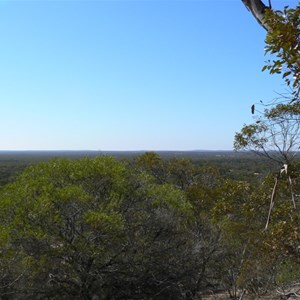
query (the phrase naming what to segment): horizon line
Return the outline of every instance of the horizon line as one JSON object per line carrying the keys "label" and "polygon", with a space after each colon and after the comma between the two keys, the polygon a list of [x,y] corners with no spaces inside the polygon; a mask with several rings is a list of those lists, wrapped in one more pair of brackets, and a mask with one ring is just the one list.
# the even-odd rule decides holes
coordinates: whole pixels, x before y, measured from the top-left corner
{"label": "horizon line", "polygon": [[130,150],[107,150],[97,149],[99,150],[91,149],[0,149],[0,152],[195,152],[216,151],[237,151],[233,149],[187,149],[183,150],[179,149],[162,149],[164,150],[156,149],[150,149]]}

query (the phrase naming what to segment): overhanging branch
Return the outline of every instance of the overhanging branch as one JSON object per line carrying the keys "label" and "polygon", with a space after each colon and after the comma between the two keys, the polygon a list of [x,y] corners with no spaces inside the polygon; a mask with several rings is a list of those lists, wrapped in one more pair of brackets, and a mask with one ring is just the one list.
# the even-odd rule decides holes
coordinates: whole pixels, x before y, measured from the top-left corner
{"label": "overhanging branch", "polygon": [[253,15],[257,21],[264,29],[268,31],[270,29],[269,27],[264,20],[266,10],[269,9],[271,9],[271,1],[269,0],[269,6],[267,6],[260,0],[242,0],[242,1],[246,7]]}

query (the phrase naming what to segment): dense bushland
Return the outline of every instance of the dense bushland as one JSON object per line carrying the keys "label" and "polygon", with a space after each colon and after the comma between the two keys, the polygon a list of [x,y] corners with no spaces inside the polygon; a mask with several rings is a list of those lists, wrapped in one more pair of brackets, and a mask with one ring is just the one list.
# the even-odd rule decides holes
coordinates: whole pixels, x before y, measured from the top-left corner
{"label": "dense bushland", "polygon": [[[260,185],[229,179],[221,175],[215,167],[199,166],[186,159],[163,159],[155,153],[146,153],[132,161],[119,161],[110,157],[102,157],[79,159],[58,159],[28,167],[15,181],[2,187],[0,193],[0,248],[0,299],[200,299],[202,295],[224,290],[233,298],[238,297],[244,289],[253,294],[262,294],[274,287],[299,278],[298,256],[299,238],[299,209],[294,209],[290,200],[286,178],[282,177],[276,205],[273,210],[271,222],[267,231],[263,231],[268,211],[270,195],[273,184],[272,176],[267,177]],[[293,175],[295,196],[300,194],[298,183],[299,174],[296,167]]]}

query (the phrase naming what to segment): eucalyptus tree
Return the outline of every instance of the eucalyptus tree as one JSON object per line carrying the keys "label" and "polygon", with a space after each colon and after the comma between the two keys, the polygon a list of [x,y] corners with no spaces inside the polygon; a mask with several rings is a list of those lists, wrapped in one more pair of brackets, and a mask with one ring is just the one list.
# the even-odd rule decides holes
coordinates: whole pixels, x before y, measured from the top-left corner
{"label": "eucalyptus tree", "polygon": [[252,13],[255,18],[262,27],[266,29],[267,33],[265,41],[266,42],[265,53],[276,57],[272,59],[267,60],[267,64],[263,68],[263,70],[269,70],[270,74],[281,74],[287,86],[291,87],[291,93],[290,100],[292,101],[299,100],[300,78],[300,7],[299,3],[293,9],[286,6],[281,10],[274,10],[271,5],[271,1],[269,0],[269,5],[267,6],[260,0],[241,0],[244,4]]}
{"label": "eucalyptus tree", "polygon": [[235,136],[234,147],[238,150],[250,150],[276,161],[279,165],[278,172],[267,177],[260,188],[253,194],[258,204],[263,198],[266,202],[268,192],[270,199],[269,209],[266,215],[266,225],[259,239],[261,247],[259,253],[268,253],[268,257],[274,261],[274,273],[278,272],[275,282],[280,277],[285,276],[282,266],[291,266],[291,264],[299,263],[298,256],[300,230],[299,225],[300,212],[298,203],[300,186],[298,169],[299,163],[297,162],[300,145],[300,101],[299,97],[300,85],[300,9],[299,2],[293,9],[286,6],[281,10],[275,10],[270,0],[266,6],[261,0],[242,0],[243,4],[248,8],[261,26],[266,30],[265,51],[267,58],[266,64],[262,67],[262,71],[269,71],[270,75],[276,74],[281,76],[284,82],[285,89],[284,93],[280,93],[272,102],[266,104],[261,101],[260,106],[264,109],[261,113],[252,106],[251,110],[254,115],[254,122],[244,126]]}
{"label": "eucalyptus tree", "polygon": [[235,134],[234,148],[237,150],[250,150],[260,155],[265,156],[278,163],[280,166],[289,165],[296,159],[299,153],[300,141],[300,102],[293,102],[295,103],[279,104],[270,109],[265,109],[262,115],[258,115],[255,122],[244,126],[239,133]]}

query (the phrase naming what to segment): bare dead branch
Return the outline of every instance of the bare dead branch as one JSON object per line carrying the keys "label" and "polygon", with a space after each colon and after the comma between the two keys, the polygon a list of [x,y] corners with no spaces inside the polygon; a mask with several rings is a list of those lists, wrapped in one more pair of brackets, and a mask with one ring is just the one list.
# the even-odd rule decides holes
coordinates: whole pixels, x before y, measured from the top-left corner
{"label": "bare dead branch", "polygon": [[268,228],[268,227],[270,220],[272,210],[274,206],[274,202],[277,189],[278,181],[278,176],[276,176],[275,181],[275,182],[272,192],[270,204],[267,220],[265,227],[264,231],[265,230],[269,229]]}
{"label": "bare dead branch", "polygon": [[293,206],[295,210],[296,208],[296,206],[294,197],[293,186],[292,181],[290,176],[288,177],[290,189],[292,200]]}

